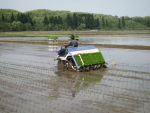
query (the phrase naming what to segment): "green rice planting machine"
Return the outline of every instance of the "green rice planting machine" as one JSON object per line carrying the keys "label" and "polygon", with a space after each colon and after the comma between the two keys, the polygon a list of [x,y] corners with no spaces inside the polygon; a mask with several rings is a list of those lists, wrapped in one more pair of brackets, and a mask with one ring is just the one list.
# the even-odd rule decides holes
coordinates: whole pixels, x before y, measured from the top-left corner
{"label": "green rice planting machine", "polygon": [[102,68],[106,68],[106,63],[104,58],[103,57],[102,53],[93,45],[87,45],[87,46],[71,47],[65,48],[65,46],[63,46],[61,47],[61,51],[62,51],[56,59],[57,60],[59,60],[59,62],[63,63],[66,68],[68,69],[70,67],[75,70],[78,71],[82,72],[83,71],[88,71],[97,69]]}

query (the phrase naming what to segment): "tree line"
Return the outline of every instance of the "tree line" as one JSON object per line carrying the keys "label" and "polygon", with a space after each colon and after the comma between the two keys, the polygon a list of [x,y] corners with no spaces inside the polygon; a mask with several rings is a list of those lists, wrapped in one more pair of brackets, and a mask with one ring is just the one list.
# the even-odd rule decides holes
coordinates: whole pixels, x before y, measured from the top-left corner
{"label": "tree line", "polygon": [[77,13],[65,12],[65,16],[58,14],[56,15],[52,14],[51,15],[52,11],[43,12],[46,10],[40,10],[44,13],[34,11],[26,12],[27,13],[14,12],[10,10],[11,11],[6,11],[10,13],[5,13],[4,11],[0,11],[1,16],[0,21],[0,31],[45,31],[64,30],[91,30],[95,29],[100,30],[100,29],[109,30],[128,29],[149,29],[150,27],[150,17],[135,17],[131,18],[126,16],[125,17],[123,16],[119,18],[118,16],[102,15],[87,13]]}
{"label": "tree line", "polygon": [[63,19],[61,16],[51,16],[47,17],[47,15],[44,16],[43,25],[44,23],[44,27],[45,29],[43,30],[76,30],[91,29],[100,29],[100,22],[98,18],[95,19],[93,15],[91,14],[87,14],[83,16],[75,13],[72,14],[74,15],[68,14],[67,14],[66,18]]}

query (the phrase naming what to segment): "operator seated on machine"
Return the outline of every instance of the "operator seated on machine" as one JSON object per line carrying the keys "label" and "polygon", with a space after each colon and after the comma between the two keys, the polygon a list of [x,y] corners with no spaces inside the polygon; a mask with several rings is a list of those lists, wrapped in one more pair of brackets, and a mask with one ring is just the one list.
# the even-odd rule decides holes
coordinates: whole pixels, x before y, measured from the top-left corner
{"label": "operator seated on machine", "polygon": [[74,35],[71,35],[70,39],[71,37],[71,41],[67,44],[65,46],[66,48],[70,46],[73,47],[78,47],[78,43],[76,39],[75,41]]}
{"label": "operator seated on machine", "polygon": [[71,37],[71,42],[70,40],[68,44],[63,44],[65,47],[65,49],[61,49],[58,51],[58,56],[62,56],[63,53],[65,53],[65,50],[67,47],[78,47],[78,44],[77,39],[76,41],[74,35],[71,35],[70,39]]}

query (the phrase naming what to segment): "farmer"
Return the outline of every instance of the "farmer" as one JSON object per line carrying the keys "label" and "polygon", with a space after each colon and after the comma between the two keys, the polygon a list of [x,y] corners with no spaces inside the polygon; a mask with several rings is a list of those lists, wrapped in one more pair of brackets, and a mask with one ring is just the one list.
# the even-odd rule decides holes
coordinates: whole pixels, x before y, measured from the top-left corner
{"label": "farmer", "polygon": [[68,44],[64,45],[66,48],[70,46],[73,47],[78,47],[78,43],[77,40],[74,39],[74,35],[71,35],[71,38],[70,36],[71,40]]}

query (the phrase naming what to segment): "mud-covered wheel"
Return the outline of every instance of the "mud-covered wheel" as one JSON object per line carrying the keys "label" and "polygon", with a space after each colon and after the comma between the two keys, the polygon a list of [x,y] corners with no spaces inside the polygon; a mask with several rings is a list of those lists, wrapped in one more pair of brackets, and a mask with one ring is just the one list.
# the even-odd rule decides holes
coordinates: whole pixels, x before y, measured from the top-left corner
{"label": "mud-covered wheel", "polygon": [[69,66],[69,63],[67,62],[65,62],[65,66],[68,70]]}
{"label": "mud-covered wheel", "polygon": [[98,64],[97,67],[97,69],[100,69],[102,66],[102,64]]}
{"label": "mud-covered wheel", "polygon": [[91,69],[91,66],[88,66],[88,71],[92,70]]}
{"label": "mud-covered wheel", "polygon": [[90,71],[90,66],[86,66],[85,68],[84,66],[84,70],[87,71],[85,72]]}
{"label": "mud-covered wheel", "polygon": [[80,66],[79,71],[79,72],[83,72],[84,71],[82,66],[81,68]]}
{"label": "mud-covered wheel", "polygon": [[97,69],[97,65],[93,65],[92,68],[92,70],[96,70]]}
{"label": "mud-covered wheel", "polygon": [[58,64],[61,64],[62,63],[61,60],[58,60]]}
{"label": "mud-covered wheel", "polygon": [[75,63],[72,57],[67,57],[68,63],[68,68],[72,68],[72,66],[75,66]]}
{"label": "mud-covered wheel", "polygon": [[102,66],[103,68],[107,68],[106,64],[103,64]]}

